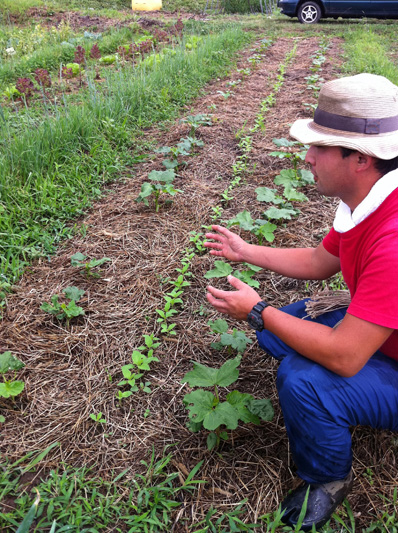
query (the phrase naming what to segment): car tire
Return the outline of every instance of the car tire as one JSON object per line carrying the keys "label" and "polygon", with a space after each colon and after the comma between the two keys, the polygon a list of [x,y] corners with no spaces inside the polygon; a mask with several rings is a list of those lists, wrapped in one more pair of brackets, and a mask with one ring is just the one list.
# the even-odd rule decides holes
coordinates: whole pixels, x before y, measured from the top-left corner
{"label": "car tire", "polygon": [[313,24],[317,23],[320,19],[322,14],[320,6],[314,1],[307,1],[300,5],[297,15],[300,22],[304,24]]}

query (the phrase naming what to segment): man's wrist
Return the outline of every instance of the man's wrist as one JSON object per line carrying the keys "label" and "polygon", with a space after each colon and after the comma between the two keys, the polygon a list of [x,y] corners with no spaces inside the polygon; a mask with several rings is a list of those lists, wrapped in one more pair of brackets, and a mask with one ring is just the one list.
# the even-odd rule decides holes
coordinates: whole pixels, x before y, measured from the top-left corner
{"label": "man's wrist", "polygon": [[257,331],[261,332],[264,328],[264,324],[262,316],[264,309],[270,305],[264,301],[260,301],[254,306],[247,316],[247,320],[250,326]]}

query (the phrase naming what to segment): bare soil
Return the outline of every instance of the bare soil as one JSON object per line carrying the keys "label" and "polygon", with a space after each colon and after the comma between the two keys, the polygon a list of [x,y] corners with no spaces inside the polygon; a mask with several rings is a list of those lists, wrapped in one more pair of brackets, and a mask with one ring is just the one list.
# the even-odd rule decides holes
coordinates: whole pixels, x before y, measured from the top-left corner
{"label": "bare soil", "polygon": [[[247,497],[247,520],[253,521],[277,507],[284,495],[297,481],[275,387],[277,364],[257,346],[254,335],[245,324],[229,323],[244,330],[254,341],[244,353],[237,388],[258,398],[271,398],[276,412],[272,422],[239,427],[216,453],[206,450],[206,433],[191,434],[185,426],[187,414],[181,399],[190,389],[180,381],[195,360],[218,368],[229,356],[211,349],[210,343],[218,338],[208,328],[207,320],[221,317],[207,306],[205,273],[213,263],[209,255],[194,256],[191,283],[185,292],[183,309],[174,319],[178,336],[164,339],[156,354],[160,360],[147,375],[153,389],[153,394],[136,393],[120,405],[115,397],[123,365],[129,363],[133,349],[142,344],[142,334],[158,333],[156,309],[163,306],[162,296],[170,290],[166,278],[176,279],[183,252],[189,245],[189,233],[211,223],[212,207],[220,204],[220,196],[232,178],[232,165],[240,154],[236,132],[253,125],[262,102],[271,91],[281,63],[293,45],[292,39],[281,37],[266,51],[263,59],[257,66],[248,62],[252,49],[242,53],[237,66],[253,70],[247,78],[234,70],[228,79],[213,81],[183,115],[213,112],[213,126],[199,128],[198,135],[205,143],[180,173],[175,186],[185,192],[176,196],[172,204],[163,204],[158,213],[134,201],[150,170],[161,169],[163,156],[154,155],[121,178],[81,221],[88,233],[67,240],[50,261],[42,260],[28,268],[9,300],[0,335],[0,351],[10,350],[27,364],[20,377],[26,382],[25,392],[13,402],[0,401],[0,408],[7,421],[2,426],[1,452],[13,460],[58,441],[62,445],[43,461],[43,469],[52,468],[61,461],[71,465],[95,465],[97,474],[107,478],[129,467],[137,473],[153,445],[159,455],[167,444],[173,444],[174,466],[183,477],[201,460],[205,460],[199,475],[208,482],[179,510],[173,532],[188,531],[183,521],[193,524],[203,517],[210,506],[225,510]],[[319,42],[317,38],[296,39],[297,53],[286,72],[284,85],[265,120],[266,130],[255,133],[246,181],[234,191],[234,199],[225,206],[222,218],[226,221],[245,209],[258,219],[266,207],[256,201],[255,187],[274,186],[273,179],[287,164],[268,155],[275,147],[272,138],[287,137],[290,124],[297,118],[309,116],[302,102],[316,102],[305,80]],[[398,480],[396,460],[398,442],[392,433],[356,427],[353,431],[355,485],[349,499],[359,526],[367,526],[380,511],[380,494],[390,498]],[[336,204],[307,187],[309,202],[297,205],[301,211],[299,218],[277,227],[275,246],[316,246],[331,225]],[[278,307],[312,294],[320,285],[287,279],[266,271],[259,274],[262,296]],[[42,303],[72,284],[87,291],[80,303],[87,314],[72,321],[68,328],[39,309]],[[112,261],[103,265],[101,279],[88,279],[71,265],[70,258],[78,250],[91,258],[110,257]],[[162,146],[172,146],[188,134],[188,126],[177,121],[167,130],[152,129],[145,134]],[[341,52],[339,39],[333,39],[321,74],[327,80],[339,75]],[[106,428],[95,425],[88,415],[101,411],[107,421]],[[239,79],[243,81],[230,90],[226,82]],[[242,232],[244,238],[255,243],[250,233]],[[218,91],[233,91],[226,99]],[[374,471],[371,479],[366,475],[368,466]],[[218,280],[217,287],[227,287],[226,283]]]}

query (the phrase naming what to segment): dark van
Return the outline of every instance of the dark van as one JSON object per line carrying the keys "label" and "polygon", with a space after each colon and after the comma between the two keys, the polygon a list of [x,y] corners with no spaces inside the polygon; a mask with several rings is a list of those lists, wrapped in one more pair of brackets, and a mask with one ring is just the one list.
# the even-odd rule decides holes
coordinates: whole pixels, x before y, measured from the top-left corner
{"label": "dark van", "polygon": [[322,18],[336,18],[340,17],[347,18],[359,18],[363,17],[380,18],[398,18],[398,1],[394,0],[278,0],[278,5],[282,13],[290,17],[297,17],[301,23],[309,24],[316,23]]}

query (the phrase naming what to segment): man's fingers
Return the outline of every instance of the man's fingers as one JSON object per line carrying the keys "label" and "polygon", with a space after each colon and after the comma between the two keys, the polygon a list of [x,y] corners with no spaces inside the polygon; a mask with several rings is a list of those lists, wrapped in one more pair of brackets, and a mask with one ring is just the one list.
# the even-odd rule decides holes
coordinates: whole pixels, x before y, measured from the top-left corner
{"label": "man's fingers", "polygon": [[244,289],[248,287],[248,285],[237,278],[231,275],[230,274],[227,278],[228,282],[230,283],[232,287],[236,288],[238,290]]}
{"label": "man's fingers", "polygon": [[213,296],[218,299],[224,300],[227,295],[230,294],[230,291],[224,291],[216,288],[212,286],[208,286],[207,289],[208,293],[209,293]]}

